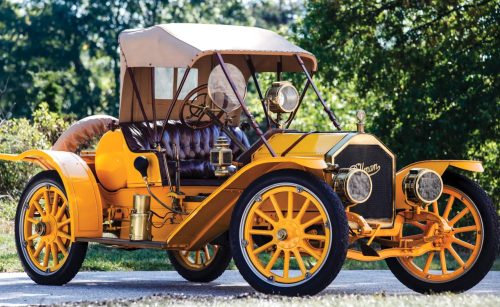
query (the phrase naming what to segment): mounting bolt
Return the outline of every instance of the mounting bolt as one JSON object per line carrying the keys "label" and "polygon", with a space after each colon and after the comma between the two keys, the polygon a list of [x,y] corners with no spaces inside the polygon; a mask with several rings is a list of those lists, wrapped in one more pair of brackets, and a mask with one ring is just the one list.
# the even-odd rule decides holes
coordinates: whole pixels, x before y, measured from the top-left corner
{"label": "mounting bolt", "polygon": [[302,193],[304,190],[302,187],[298,186],[297,187],[297,191],[298,193]]}
{"label": "mounting bolt", "polygon": [[242,247],[247,247],[249,243],[247,240],[242,239],[241,242]]}
{"label": "mounting bolt", "polygon": [[273,277],[272,275],[268,277],[268,280],[274,282],[274,275]]}
{"label": "mounting bolt", "polygon": [[24,248],[25,247],[28,245],[28,242],[24,240],[22,244]]}
{"label": "mounting bolt", "polygon": [[311,277],[311,274],[308,270],[305,275],[306,280],[307,279]]}
{"label": "mounting bolt", "polygon": [[324,227],[329,229],[330,228],[330,224],[329,221],[327,221],[324,223]]}
{"label": "mounting bolt", "polygon": [[256,199],[257,202],[262,202],[262,198],[261,195],[258,195]]}

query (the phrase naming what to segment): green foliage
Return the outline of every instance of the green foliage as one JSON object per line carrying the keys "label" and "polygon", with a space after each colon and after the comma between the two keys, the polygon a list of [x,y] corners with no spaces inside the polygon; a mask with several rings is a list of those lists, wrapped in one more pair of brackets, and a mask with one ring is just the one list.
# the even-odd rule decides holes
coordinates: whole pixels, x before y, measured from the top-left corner
{"label": "green foliage", "polygon": [[[7,153],[18,154],[31,149],[49,149],[61,133],[69,127],[70,119],[54,112],[50,112],[46,103],[42,103],[39,107],[33,114],[33,120],[29,120],[24,118],[5,120],[0,122],[0,152]],[[10,206],[12,198],[17,200],[29,179],[41,169],[30,163],[16,163],[0,161],[0,195],[9,196],[1,199],[5,203],[2,207],[2,216],[7,215],[6,211],[10,212],[8,217],[12,218],[11,213]]]}
{"label": "green foliage", "polygon": [[[344,104],[349,109],[364,107],[368,114],[368,130],[380,137],[398,156],[398,165],[402,166],[417,160],[446,158],[455,159],[477,159],[485,161],[486,173],[476,176],[498,205],[500,192],[498,181],[499,152],[497,143],[500,138],[500,90],[500,79],[498,75],[500,63],[500,27],[499,17],[500,7],[497,1],[410,1],[400,0],[387,2],[330,0],[308,2],[304,18],[292,28],[301,47],[311,51],[319,58],[319,76]],[[334,101],[334,110],[342,109],[343,105],[339,105]]]}

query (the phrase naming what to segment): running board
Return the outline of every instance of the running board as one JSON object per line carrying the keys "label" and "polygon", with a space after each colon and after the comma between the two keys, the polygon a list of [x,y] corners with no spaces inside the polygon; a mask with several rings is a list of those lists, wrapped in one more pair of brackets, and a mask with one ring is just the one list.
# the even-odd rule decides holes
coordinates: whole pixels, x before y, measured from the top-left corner
{"label": "running board", "polygon": [[167,249],[167,245],[165,242],[143,241],[134,241],[122,239],[112,238],[76,238],[76,242],[93,242],[108,245],[122,247],[132,248],[155,249]]}

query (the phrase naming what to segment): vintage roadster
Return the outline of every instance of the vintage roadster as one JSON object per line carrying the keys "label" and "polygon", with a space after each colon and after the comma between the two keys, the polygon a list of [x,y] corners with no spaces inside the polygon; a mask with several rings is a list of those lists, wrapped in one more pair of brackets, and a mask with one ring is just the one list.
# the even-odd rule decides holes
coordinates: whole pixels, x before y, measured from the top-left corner
{"label": "vintage roadster", "polygon": [[[63,134],[51,150],[32,150],[19,154],[0,154],[0,160],[35,162],[45,169],[30,180],[20,200],[16,216],[15,237],[19,256],[28,275],[38,284],[61,285],[70,281],[82,266],[89,241],[125,249],[165,249],[175,269],[188,281],[208,282],[220,277],[232,259],[247,282],[258,291],[286,295],[313,295],[327,287],[338,274],[346,258],[362,261],[384,260],[401,283],[418,292],[466,291],[481,281],[493,264],[498,243],[498,219],[491,200],[475,182],[455,171],[483,172],[481,161],[437,160],[417,162],[396,171],[396,156],[376,137],[364,131],[365,113],[357,111],[357,131],[344,131],[312,80],[318,65],[315,56],[270,31],[250,27],[190,24],[166,24],[143,29],[126,30],[119,35],[121,55],[121,90],[119,119],[103,116],[93,116],[79,121]],[[318,103],[335,127],[334,132],[302,132],[289,129],[309,89],[313,91]],[[265,115],[259,124],[250,113],[245,101],[248,86],[252,86]],[[81,151],[82,144],[95,137],[101,137],[94,151]],[[266,92],[261,88],[262,72],[274,78]],[[246,134],[257,139],[251,145]]]}

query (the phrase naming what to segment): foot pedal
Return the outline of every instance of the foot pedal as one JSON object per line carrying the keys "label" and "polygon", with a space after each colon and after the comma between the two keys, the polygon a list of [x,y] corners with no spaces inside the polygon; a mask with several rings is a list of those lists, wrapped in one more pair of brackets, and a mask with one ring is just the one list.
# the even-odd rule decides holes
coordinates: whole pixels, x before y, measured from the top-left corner
{"label": "foot pedal", "polygon": [[360,241],[359,243],[360,245],[361,251],[364,256],[373,256],[378,257],[380,256],[377,252],[376,250],[369,246],[364,242]]}

